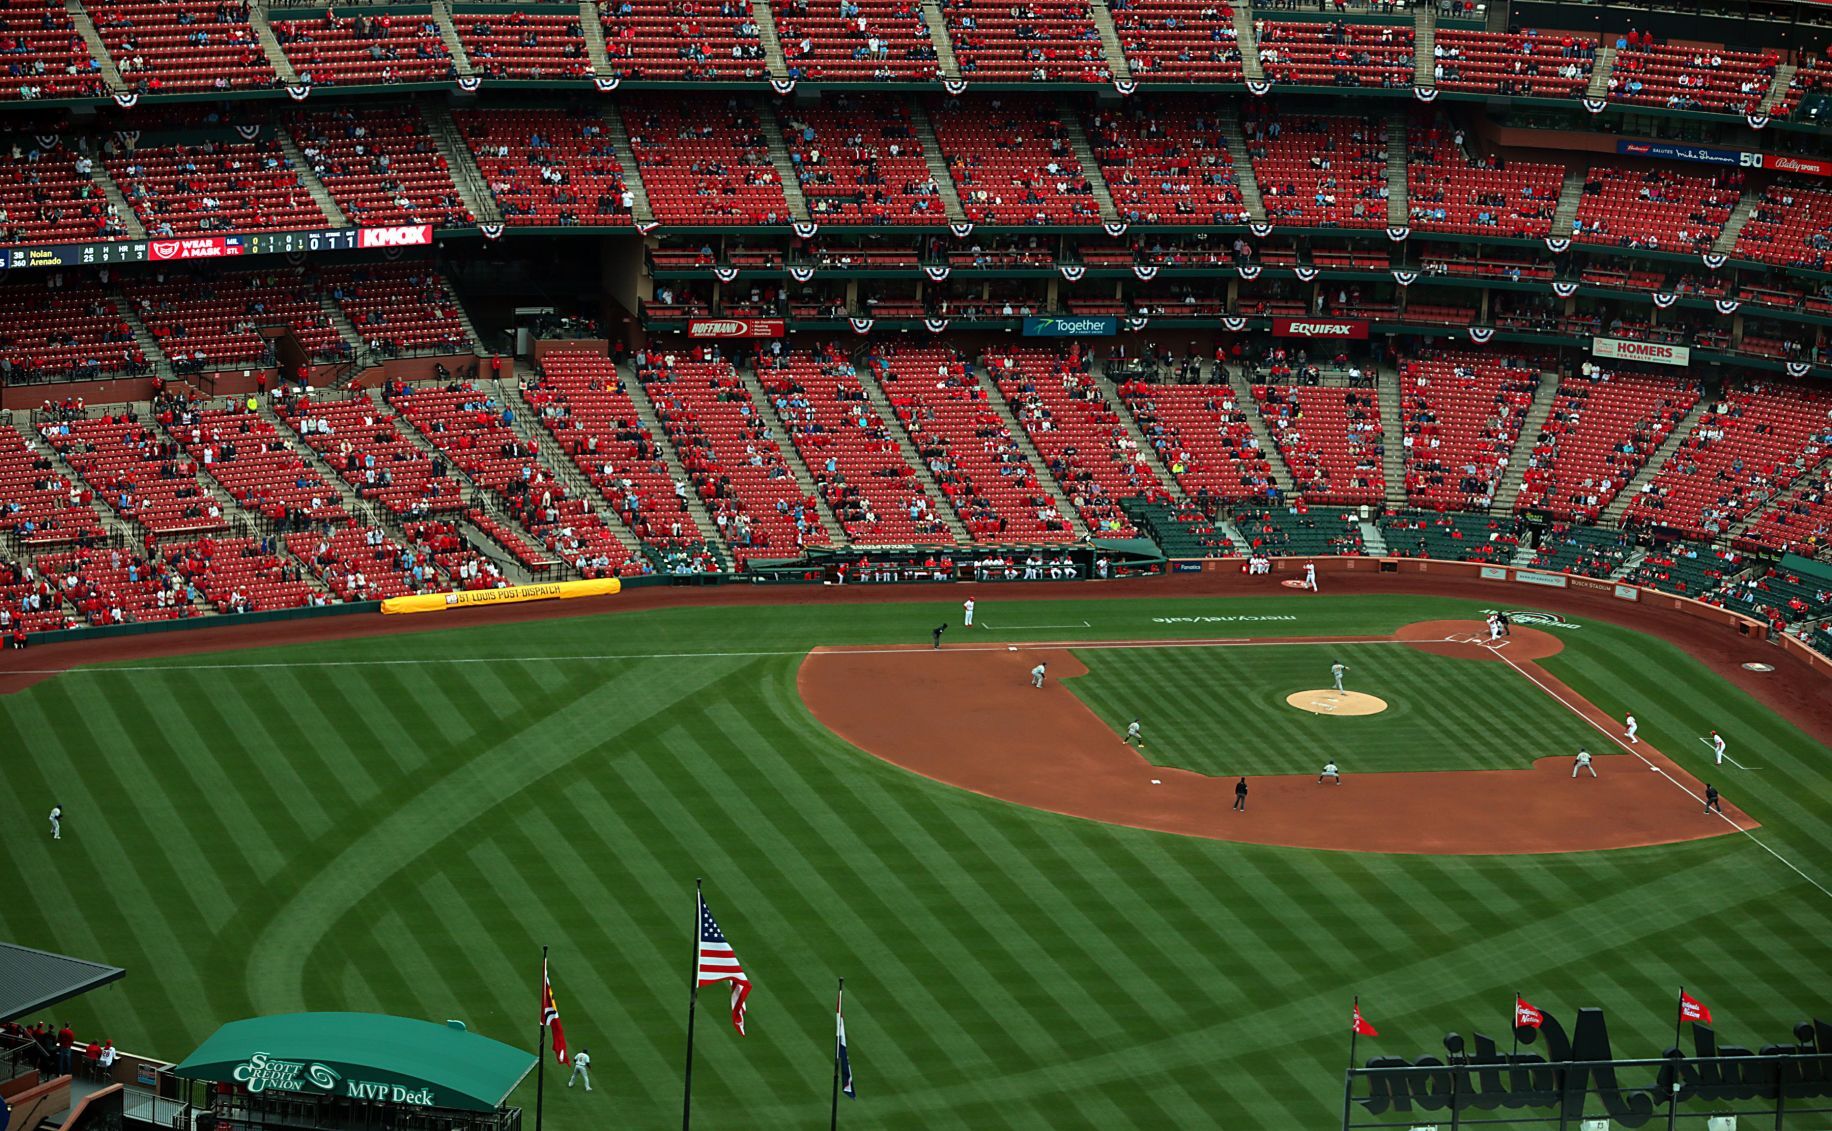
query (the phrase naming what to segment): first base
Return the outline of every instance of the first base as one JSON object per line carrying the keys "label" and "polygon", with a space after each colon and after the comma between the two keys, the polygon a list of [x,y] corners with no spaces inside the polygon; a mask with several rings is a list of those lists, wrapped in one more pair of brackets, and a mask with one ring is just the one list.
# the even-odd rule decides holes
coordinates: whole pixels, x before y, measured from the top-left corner
{"label": "first base", "polygon": [[1015,652],[1019,650],[1017,646],[1008,646],[1008,651]]}

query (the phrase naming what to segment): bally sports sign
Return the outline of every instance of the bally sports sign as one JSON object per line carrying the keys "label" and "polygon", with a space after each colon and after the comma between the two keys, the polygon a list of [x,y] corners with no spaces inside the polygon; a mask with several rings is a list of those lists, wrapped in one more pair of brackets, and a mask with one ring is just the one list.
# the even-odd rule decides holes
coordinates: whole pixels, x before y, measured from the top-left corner
{"label": "bally sports sign", "polygon": [[1284,337],[1322,339],[1368,339],[1370,323],[1364,319],[1306,319],[1274,318],[1272,326],[1273,336]]}
{"label": "bally sports sign", "polygon": [[1617,360],[1636,361],[1682,367],[1689,365],[1689,348],[1684,345],[1598,337],[1593,339],[1592,356]]}

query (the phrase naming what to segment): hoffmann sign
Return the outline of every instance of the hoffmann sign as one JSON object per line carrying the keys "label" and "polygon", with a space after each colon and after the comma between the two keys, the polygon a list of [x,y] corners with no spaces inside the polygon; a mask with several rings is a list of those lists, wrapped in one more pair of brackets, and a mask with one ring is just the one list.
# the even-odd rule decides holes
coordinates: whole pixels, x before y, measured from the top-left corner
{"label": "hoffmann sign", "polygon": [[1280,337],[1350,339],[1367,339],[1369,335],[1369,321],[1362,319],[1339,319],[1335,320],[1274,318],[1272,328],[1273,335]]}
{"label": "hoffmann sign", "polygon": [[780,319],[695,319],[690,321],[688,332],[690,338],[739,339],[784,337],[786,330],[786,322]]}
{"label": "hoffmann sign", "polygon": [[1683,345],[1609,338],[1593,338],[1592,356],[1617,360],[1644,362],[1683,367],[1689,365],[1689,348]]}

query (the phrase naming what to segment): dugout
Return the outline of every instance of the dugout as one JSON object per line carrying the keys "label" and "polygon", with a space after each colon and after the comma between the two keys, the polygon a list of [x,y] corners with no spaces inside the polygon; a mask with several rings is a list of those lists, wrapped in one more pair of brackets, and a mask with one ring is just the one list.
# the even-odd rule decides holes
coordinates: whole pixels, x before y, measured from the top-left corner
{"label": "dugout", "polygon": [[286,1014],[240,1020],[222,1026],[170,1073],[180,1084],[182,1108],[167,1126],[241,1131],[307,1129],[318,1131],[520,1131],[521,1109],[507,1106],[508,1096],[536,1065],[534,1054],[447,1024],[377,1014],[328,1012]]}

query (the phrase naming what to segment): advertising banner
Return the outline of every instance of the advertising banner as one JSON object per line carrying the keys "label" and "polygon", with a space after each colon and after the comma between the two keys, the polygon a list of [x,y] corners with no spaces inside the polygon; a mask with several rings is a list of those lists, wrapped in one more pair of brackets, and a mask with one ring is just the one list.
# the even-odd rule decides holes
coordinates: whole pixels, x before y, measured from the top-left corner
{"label": "advertising banner", "polygon": [[1595,357],[1618,360],[1643,362],[1682,367],[1689,365],[1689,347],[1673,344],[1609,338],[1594,338],[1592,352]]}
{"label": "advertising banner", "polygon": [[1115,316],[1034,316],[1024,318],[1022,334],[1028,337],[1105,337],[1117,335],[1120,320]]}
{"label": "advertising banner", "polygon": [[440,612],[455,608],[517,603],[554,599],[567,599],[603,595],[615,595],[621,591],[621,583],[616,577],[457,592],[407,595],[389,598],[381,602],[381,611],[384,615]]}
{"label": "advertising banner", "polygon": [[700,339],[736,339],[779,338],[786,335],[786,322],[781,319],[694,319],[689,322],[688,337]]}
{"label": "advertising banner", "polygon": [[1745,158],[1752,156],[1741,151],[1717,149],[1699,146],[1618,139],[1616,146],[1617,152],[1622,155],[1673,160],[1738,167],[1748,164]]}
{"label": "advertising banner", "polygon": [[1274,318],[1272,324],[1272,334],[1277,337],[1317,339],[1349,339],[1364,340],[1369,337],[1369,322],[1364,319],[1308,319]]}
{"label": "advertising banner", "polygon": [[364,248],[393,248],[430,245],[433,241],[433,229],[431,224],[421,224],[361,229],[359,233],[359,247]]}

